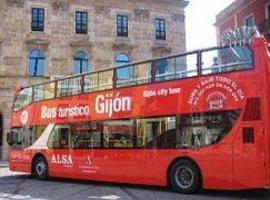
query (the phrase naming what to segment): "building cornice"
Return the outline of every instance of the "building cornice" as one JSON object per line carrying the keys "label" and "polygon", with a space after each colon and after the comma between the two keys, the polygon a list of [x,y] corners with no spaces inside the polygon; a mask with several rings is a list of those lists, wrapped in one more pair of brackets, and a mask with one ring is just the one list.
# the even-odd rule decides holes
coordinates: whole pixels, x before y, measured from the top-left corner
{"label": "building cornice", "polygon": [[7,5],[13,7],[18,7],[22,8],[24,6],[25,0],[6,0]]}
{"label": "building cornice", "polygon": [[172,2],[177,4],[184,9],[185,8],[189,5],[189,1],[183,0],[163,0],[161,1],[166,1],[171,3]]}

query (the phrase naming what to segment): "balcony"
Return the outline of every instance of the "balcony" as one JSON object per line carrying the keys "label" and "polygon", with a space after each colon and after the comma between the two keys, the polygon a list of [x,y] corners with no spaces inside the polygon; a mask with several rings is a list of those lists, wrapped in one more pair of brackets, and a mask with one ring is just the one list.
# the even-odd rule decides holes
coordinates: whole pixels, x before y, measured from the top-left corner
{"label": "balcony", "polygon": [[40,48],[44,50],[48,50],[47,49],[50,43],[50,36],[44,32],[31,32],[26,35],[25,43],[28,47],[30,49],[36,48]]}
{"label": "balcony", "polygon": [[71,47],[76,48],[82,48],[80,47],[91,48],[92,46],[92,44],[90,40],[90,36],[87,34],[74,34],[71,38],[69,44]]}

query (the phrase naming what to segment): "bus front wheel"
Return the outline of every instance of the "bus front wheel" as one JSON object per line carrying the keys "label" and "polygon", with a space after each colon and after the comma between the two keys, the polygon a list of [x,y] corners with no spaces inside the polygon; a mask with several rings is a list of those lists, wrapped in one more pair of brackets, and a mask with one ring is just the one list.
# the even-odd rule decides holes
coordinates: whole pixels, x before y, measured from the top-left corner
{"label": "bus front wheel", "polygon": [[35,162],[34,167],[34,171],[37,178],[41,180],[45,180],[48,179],[48,165],[45,159],[46,158],[40,157],[39,156]]}
{"label": "bus front wheel", "polygon": [[169,173],[169,179],[170,185],[174,191],[186,194],[192,194],[198,192],[201,188],[201,176],[200,171],[196,164],[190,160],[184,159],[180,160],[177,160],[171,167]]}

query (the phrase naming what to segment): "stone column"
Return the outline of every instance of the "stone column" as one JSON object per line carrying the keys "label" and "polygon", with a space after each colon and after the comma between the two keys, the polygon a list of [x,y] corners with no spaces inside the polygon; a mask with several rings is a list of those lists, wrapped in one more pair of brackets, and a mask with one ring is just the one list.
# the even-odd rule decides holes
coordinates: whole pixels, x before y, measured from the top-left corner
{"label": "stone column", "polygon": [[12,90],[7,88],[3,88],[1,89],[0,90],[0,94],[1,98],[0,103],[0,111],[2,115],[2,144],[1,143],[0,146],[2,145],[2,153],[1,154],[2,158],[0,158],[0,159],[4,160],[8,160],[8,157],[9,147],[6,140],[6,133],[10,131],[10,125],[11,113],[13,98],[12,94]]}
{"label": "stone column", "polygon": [[2,137],[3,135],[2,142],[3,140],[2,153],[2,160],[7,161],[8,159],[9,147],[6,140],[6,133],[10,131],[10,119],[6,119],[4,115],[3,118],[4,116],[3,121],[3,132]]}

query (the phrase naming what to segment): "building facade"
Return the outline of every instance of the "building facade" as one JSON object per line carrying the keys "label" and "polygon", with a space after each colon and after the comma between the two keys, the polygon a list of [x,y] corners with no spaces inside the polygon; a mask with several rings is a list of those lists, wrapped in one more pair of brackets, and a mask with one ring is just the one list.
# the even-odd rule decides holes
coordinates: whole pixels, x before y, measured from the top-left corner
{"label": "building facade", "polygon": [[118,65],[125,64],[167,55],[183,53],[186,49],[185,32],[185,14],[184,10],[189,2],[181,0],[86,0],[0,0],[0,125],[0,147],[1,145],[0,158],[7,159],[8,146],[6,142],[6,134],[9,130],[11,109],[16,88],[55,78],[91,71],[114,67]]}
{"label": "building facade", "polygon": [[263,34],[270,42],[270,0],[235,0],[234,2],[218,14],[216,18],[216,24],[218,42],[220,42],[222,38],[222,34],[226,31],[231,29],[233,30],[238,27],[243,26],[257,26],[261,34]]}

